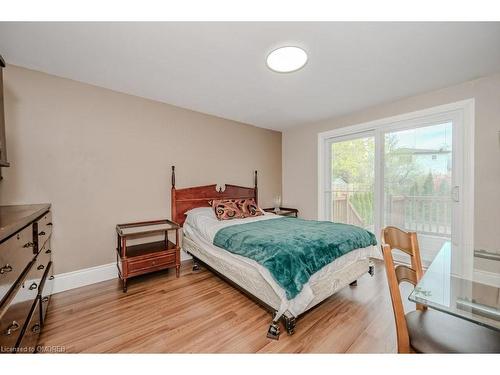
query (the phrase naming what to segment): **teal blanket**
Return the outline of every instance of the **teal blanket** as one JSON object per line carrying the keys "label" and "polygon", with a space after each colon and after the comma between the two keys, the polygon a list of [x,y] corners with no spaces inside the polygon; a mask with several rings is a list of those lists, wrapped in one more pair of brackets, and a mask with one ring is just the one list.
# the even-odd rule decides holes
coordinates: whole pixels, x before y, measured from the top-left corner
{"label": "teal blanket", "polygon": [[293,299],[301,290],[313,274],[339,257],[355,249],[376,245],[376,239],[373,233],[355,226],[324,221],[314,221],[286,217],[229,226],[221,229],[216,233],[213,244],[228,251],[254,260],[269,270],[276,281],[286,292],[287,299]]}

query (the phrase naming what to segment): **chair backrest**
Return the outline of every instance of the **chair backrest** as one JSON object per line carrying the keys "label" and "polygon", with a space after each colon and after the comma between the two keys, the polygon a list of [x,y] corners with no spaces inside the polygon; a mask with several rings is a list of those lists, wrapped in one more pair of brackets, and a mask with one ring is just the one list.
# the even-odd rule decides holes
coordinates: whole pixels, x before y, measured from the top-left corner
{"label": "chair backrest", "polygon": [[[401,295],[399,284],[404,281],[408,282],[415,286],[421,278],[423,273],[417,237],[416,232],[406,232],[394,227],[387,227],[382,230],[381,241],[382,239],[382,249],[389,287],[396,325],[398,348],[398,353],[408,353],[411,351],[409,337]],[[399,265],[395,266],[392,252],[395,248],[409,255],[411,260],[411,267],[404,265]],[[424,309],[422,305],[417,305],[417,309]]]}

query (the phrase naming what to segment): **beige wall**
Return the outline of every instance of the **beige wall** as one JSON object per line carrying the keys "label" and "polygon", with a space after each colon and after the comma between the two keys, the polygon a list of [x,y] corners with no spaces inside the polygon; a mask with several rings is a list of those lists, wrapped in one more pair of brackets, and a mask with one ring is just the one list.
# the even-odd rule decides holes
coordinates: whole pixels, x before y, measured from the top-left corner
{"label": "beige wall", "polygon": [[302,215],[309,218],[317,218],[317,179],[317,133],[337,128],[366,122],[475,97],[475,247],[500,251],[500,143],[499,139],[500,123],[500,74],[472,81],[444,89],[382,105],[345,116],[318,123],[292,129],[283,133],[283,200],[285,205],[298,207]]}
{"label": "beige wall", "polygon": [[207,115],[14,66],[8,66],[5,72],[6,129],[9,161],[12,167],[3,169],[4,180],[0,184],[0,204],[16,204],[49,202],[53,204],[54,224],[53,246],[56,272],[61,273],[108,263],[114,261],[115,237],[115,224],[122,222],[170,217],[170,165],[177,165],[177,187],[214,183],[232,183],[253,187],[253,170],[259,170],[259,192],[261,205],[272,205],[272,196],[281,193],[281,133],[263,129]]}

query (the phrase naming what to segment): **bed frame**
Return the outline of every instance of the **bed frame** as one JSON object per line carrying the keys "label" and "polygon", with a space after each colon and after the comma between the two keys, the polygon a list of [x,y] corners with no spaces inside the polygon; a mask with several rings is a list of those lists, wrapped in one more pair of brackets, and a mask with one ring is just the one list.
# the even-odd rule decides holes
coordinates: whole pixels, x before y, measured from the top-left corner
{"label": "bed frame", "polygon": [[[172,183],[171,194],[171,219],[182,227],[186,218],[185,213],[193,208],[202,207],[210,207],[209,201],[217,199],[246,199],[253,198],[258,204],[258,184],[257,171],[254,171],[254,188],[244,187],[236,185],[226,184],[224,189],[220,186],[218,190],[216,184],[184,188],[180,189],[176,188],[175,169],[173,165],[171,179]],[[255,302],[267,310],[272,314],[272,320],[267,333],[267,337],[273,339],[279,339],[280,332],[279,325],[279,321],[282,321],[287,333],[291,335],[295,332],[296,322],[297,318],[287,311],[280,317],[276,316],[277,310],[231,280],[207,264],[188,252],[193,258],[193,271],[199,270],[201,265],[215,274],[246,295]],[[373,276],[374,272],[374,266],[370,263],[368,272]],[[355,279],[350,285],[354,286],[358,284]]]}
{"label": "bed frame", "polygon": [[252,188],[226,184],[224,189],[220,186],[218,190],[216,184],[179,189],[175,188],[175,166],[172,166],[171,210],[172,220],[182,226],[185,220],[185,213],[191,209],[199,207],[210,207],[209,201],[220,199],[243,199],[254,198],[256,203],[258,203],[257,171],[254,172],[254,187]]}

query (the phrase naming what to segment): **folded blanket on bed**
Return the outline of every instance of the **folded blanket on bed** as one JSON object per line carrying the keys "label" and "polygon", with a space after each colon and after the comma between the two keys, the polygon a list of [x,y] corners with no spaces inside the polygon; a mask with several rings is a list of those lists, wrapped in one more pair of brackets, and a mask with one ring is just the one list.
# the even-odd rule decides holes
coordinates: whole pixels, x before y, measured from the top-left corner
{"label": "folded blanket on bed", "polygon": [[313,274],[339,257],[355,249],[376,245],[376,239],[373,233],[358,227],[350,225],[323,221],[315,221],[284,217],[276,219],[260,221],[230,226],[220,229],[216,234],[213,241],[214,245],[233,253],[252,259],[268,269],[278,284],[283,287],[286,292],[287,299],[292,299],[301,291],[303,286]]}

